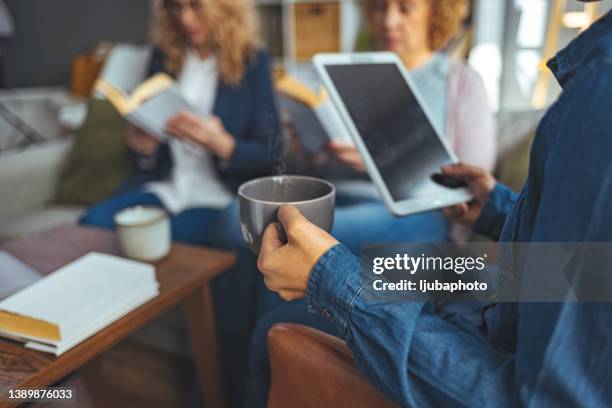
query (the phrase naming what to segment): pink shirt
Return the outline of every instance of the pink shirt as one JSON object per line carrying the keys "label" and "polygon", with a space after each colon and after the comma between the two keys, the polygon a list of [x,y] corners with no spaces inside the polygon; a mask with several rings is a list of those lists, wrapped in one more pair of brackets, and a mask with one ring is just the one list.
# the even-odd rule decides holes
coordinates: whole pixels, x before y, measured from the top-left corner
{"label": "pink shirt", "polygon": [[464,63],[454,62],[449,68],[448,77],[447,136],[459,160],[468,164],[484,168],[490,171],[494,168],[496,156],[496,128],[493,114],[488,103],[488,99],[484,84],[479,74]]}
{"label": "pink shirt", "polygon": [[[494,117],[489,105],[487,93],[480,75],[466,64],[459,62],[454,62],[449,69],[448,75],[447,136],[459,160],[465,163],[493,171],[496,159],[496,127]],[[463,225],[455,224],[451,227],[450,235],[452,240],[461,242],[466,240],[471,232],[471,228]]]}

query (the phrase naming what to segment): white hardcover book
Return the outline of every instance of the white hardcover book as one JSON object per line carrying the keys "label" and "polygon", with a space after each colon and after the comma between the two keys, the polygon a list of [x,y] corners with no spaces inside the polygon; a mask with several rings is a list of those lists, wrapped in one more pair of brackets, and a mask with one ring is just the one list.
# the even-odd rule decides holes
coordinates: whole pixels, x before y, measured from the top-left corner
{"label": "white hardcover book", "polygon": [[106,317],[129,312],[125,307],[133,307],[131,301],[141,295],[148,300],[152,291],[157,294],[158,287],[153,266],[148,264],[99,253],[90,253],[58,270],[0,302],[0,334],[7,334],[11,336],[59,347],[64,343],[81,337],[91,330],[92,324],[98,331]]}
{"label": "white hardcover book", "polygon": [[58,342],[53,342],[49,343],[45,342],[31,340],[25,342],[25,347],[54,354],[59,356],[100,331],[109,325],[123,317],[155,297],[159,294],[158,285],[151,285],[136,293],[129,299],[124,302],[111,305],[106,313],[102,315],[83,326],[78,335],[72,338],[68,338]]}

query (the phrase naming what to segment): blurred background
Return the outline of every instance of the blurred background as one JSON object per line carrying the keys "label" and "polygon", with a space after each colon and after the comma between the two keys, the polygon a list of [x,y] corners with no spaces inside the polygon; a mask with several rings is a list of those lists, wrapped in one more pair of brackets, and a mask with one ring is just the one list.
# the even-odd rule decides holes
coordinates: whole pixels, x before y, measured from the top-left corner
{"label": "blurred background", "polygon": [[[126,46],[132,52],[149,52],[150,27],[152,19],[152,2],[148,0],[53,0],[0,0],[0,241],[65,222],[74,222],[85,206],[103,198],[112,191],[100,185],[112,175],[100,177],[94,166],[84,169],[79,162],[103,163],[120,148],[114,147],[123,137],[123,123],[110,106],[92,102],[91,91],[94,81],[102,74],[105,64],[115,45]],[[445,50],[456,58],[466,60],[483,78],[491,105],[497,114],[499,145],[497,175],[517,190],[521,187],[527,168],[529,147],[535,126],[543,111],[557,96],[560,90],[545,66],[545,61],[612,6],[612,0],[585,5],[574,0],[474,0],[470,5],[463,27]],[[274,57],[274,74],[287,73],[315,87],[318,80],[309,61],[316,52],[360,51],[371,50],[372,39],[364,20],[359,2],[352,0],[258,0],[255,5],[259,14],[263,43]],[[89,150],[73,149],[75,139],[91,141]],[[131,72],[144,67],[119,67],[114,70]],[[117,180],[123,174],[113,174]]]}
{"label": "blurred background", "polygon": [[[152,5],[151,0],[0,0],[0,242],[66,223],[75,223],[87,206],[109,196],[129,170],[125,142],[125,122],[110,105],[92,95],[92,87],[96,79],[111,68],[106,63],[117,44],[132,53],[150,53],[149,45]],[[545,61],[612,6],[612,0],[586,5],[573,0],[474,0],[470,5],[463,27],[445,50],[455,58],[467,61],[483,78],[491,106],[496,113],[498,146],[496,176],[516,190],[520,189],[526,177],[530,148],[536,126],[544,111],[558,96],[560,88],[545,66]],[[263,43],[273,56],[275,76],[287,73],[313,87],[318,82],[310,61],[315,52],[369,51],[372,38],[364,22],[359,2],[352,0],[257,0]],[[86,370],[103,396],[110,387],[118,395],[139,393],[154,406],[169,406],[183,399],[188,391],[190,363],[185,357],[185,340],[172,317],[137,334],[135,342],[118,349]],[[113,70],[128,72],[143,70],[142,66],[114,66]],[[165,354],[143,352],[143,347],[165,350]]]}
{"label": "blurred background", "polygon": [[[89,53],[102,41],[147,44],[151,14],[151,0],[108,0],[101,2],[90,0],[56,0],[52,2],[41,0],[4,0],[0,32],[0,47],[3,63],[3,88],[15,89],[37,87],[69,87],[77,55]],[[538,95],[534,102],[534,91],[543,92],[535,85],[541,85],[541,71],[535,67],[545,58],[568,42],[597,16],[612,6],[611,0],[586,6],[574,0],[474,0],[465,30],[453,45],[460,48],[460,56],[469,58],[473,66],[487,78],[492,100],[502,109],[526,108],[534,104],[544,105],[556,95],[555,87],[548,87],[551,95]],[[322,51],[353,51],[363,47],[365,27],[358,2],[352,0],[330,1],[292,1],[258,0],[257,4],[265,44],[276,57],[279,64],[291,65],[308,61],[314,53]]]}

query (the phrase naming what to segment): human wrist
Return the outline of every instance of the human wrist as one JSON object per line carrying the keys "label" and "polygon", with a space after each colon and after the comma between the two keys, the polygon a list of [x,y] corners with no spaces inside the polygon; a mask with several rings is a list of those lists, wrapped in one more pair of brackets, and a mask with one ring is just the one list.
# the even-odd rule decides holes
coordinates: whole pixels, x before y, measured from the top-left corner
{"label": "human wrist", "polygon": [[361,265],[358,257],[353,254],[343,245],[337,244],[322,255],[312,269],[308,282],[305,296],[308,309],[311,312],[323,315],[337,326],[340,334],[344,334],[350,315],[350,307],[362,285],[361,272]]}
{"label": "human wrist", "polygon": [[226,132],[221,132],[218,137],[212,139],[209,147],[215,155],[216,155],[222,160],[226,161],[230,159],[234,152],[236,147],[236,141],[230,134]]}
{"label": "human wrist", "polygon": [[493,189],[484,204],[479,215],[474,224],[474,231],[480,234],[496,239],[499,237],[507,216],[513,208],[517,198],[517,194],[501,183],[496,182]]}

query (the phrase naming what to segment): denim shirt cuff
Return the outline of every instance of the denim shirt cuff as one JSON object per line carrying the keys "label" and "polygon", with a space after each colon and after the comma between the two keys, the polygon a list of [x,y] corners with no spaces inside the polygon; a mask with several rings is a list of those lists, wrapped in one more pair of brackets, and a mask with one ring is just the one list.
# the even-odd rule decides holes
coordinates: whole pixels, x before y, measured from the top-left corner
{"label": "denim shirt cuff", "polygon": [[480,214],[474,226],[474,230],[478,233],[497,239],[499,237],[507,216],[512,209],[516,201],[517,194],[506,186],[497,182]]}
{"label": "denim shirt cuff", "polygon": [[358,258],[347,248],[341,244],[337,244],[321,256],[313,268],[308,284],[306,294],[307,307],[310,312],[321,314],[332,322],[339,330],[341,337],[346,332],[350,318],[351,305],[359,293],[362,286],[361,271],[361,264]]}

